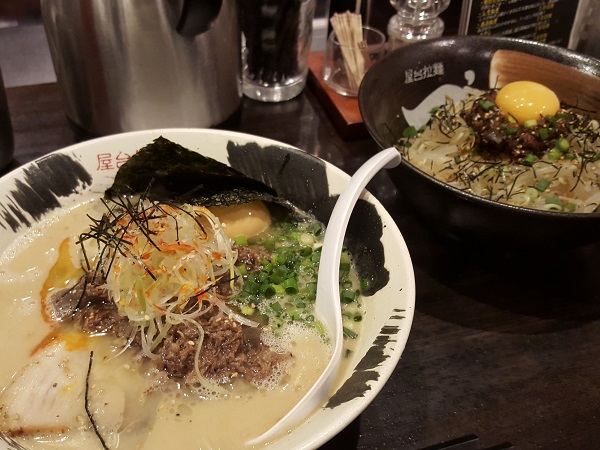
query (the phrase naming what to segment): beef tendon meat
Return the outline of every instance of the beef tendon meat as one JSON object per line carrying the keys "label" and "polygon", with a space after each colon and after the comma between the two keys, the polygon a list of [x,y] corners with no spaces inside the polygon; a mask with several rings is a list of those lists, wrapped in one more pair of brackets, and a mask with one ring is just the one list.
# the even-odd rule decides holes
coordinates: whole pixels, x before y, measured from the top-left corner
{"label": "beef tendon meat", "polygon": [[[282,361],[282,356],[272,351],[259,340],[251,339],[251,331],[244,331],[247,327],[219,312],[218,308],[212,307],[209,312],[200,317],[199,323],[204,331],[204,336],[199,356],[199,363],[200,375],[208,379],[219,382],[224,382],[240,377],[252,383],[257,383],[266,379],[272,374],[275,366]],[[186,379],[190,382],[195,382],[194,363],[197,343],[199,336],[199,329],[196,325],[186,322],[171,327],[165,338],[160,345],[158,351],[160,358],[158,366],[172,376]]]}
{"label": "beef tendon meat", "polygon": [[110,299],[103,280],[97,280],[93,275],[89,274],[80,278],[76,285],[71,288],[54,294],[46,305],[46,313],[53,321],[71,323],[75,328],[90,334],[112,334],[118,337],[128,336],[131,332],[132,328],[127,318],[120,315],[116,305]]}
{"label": "beef tendon meat", "polygon": [[[164,371],[168,376],[191,384],[197,381],[194,365],[197,346],[201,345],[199,356],[199,372],[202,377],[218,383],[227,382],[236,378],[241,378],[251,383],[258,383],[269,378],[277,366],[285,357],[273,351],[260,340],[260,331],[256,329],[239,323],[224,313],[217,307],[204,302],[204,312],[194,323],[190,320],[171,326],[163,340],[159,343],[154,352],[158,357],[155,363],[158,369]],[[63,323],[76,329],[92,335],[109,334],[119,338],[130,337],[134,329],[128,318],[120,314],[116,305],[110,298],[102,280],[96,280],[90,275],[86,275],[71,289],[55,293],[47,304],[48,316],[55,321]],[[140,348],[140,340],[136,335],[130,343],[133,348]],[[257,255],[254,250],[247,253]]]}
{"label": "beef tendon meat", "polygon": [[[473,102],[473,107],[461,111],[461,116],[474,133],[476,146],[482,154],[490,156],[504,156],[516,160],[522,158],[528,154],[541,155],[554,147],[557,138],[567,135],[569,131],[568,123],[573,120],[572,114],[564,110],[553,119],[552,127],[548,127],[546,118],[541,117],[524,126],[518,124],[499,108],[495,107],[495,103],[497,92],[494,90],[483,93],[478,99]],[[543,128],[549,130],[547,134],[541,136],[539,131]]]}

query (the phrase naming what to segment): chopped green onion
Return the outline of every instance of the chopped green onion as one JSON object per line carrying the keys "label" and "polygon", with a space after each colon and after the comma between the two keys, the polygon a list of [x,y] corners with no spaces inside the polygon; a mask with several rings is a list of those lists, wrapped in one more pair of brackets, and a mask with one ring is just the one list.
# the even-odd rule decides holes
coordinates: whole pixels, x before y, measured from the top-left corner
{"label": "chopped green onion", "polygon": [[351,261],[351,259],[349,254],[347,251],[343,251],[340,256],[340,261],[343,263],[350,263]]}
{"label": "chopped green onion", "polygon": [[556,197],[549,197],[545,198],[545,203],[547,204],[562,205],[562,203],[560,199]]}
{"label": "chopped green onion", "polygon": [[[233,241],[243,244],[248,242],[272,246],[270,257],[261,258],[258,271],[249,272],[248,267],[241,263],[238,269],[244,280],[242,290],[231,302],[244,315],[257,315],[257,310],[266,315],[270,326],[280,329],[286,322],[301,321],[315,327],[322,335],[326,334],[322,324],[318,323],[313,314],[314,303],[316,299],[318,268],[322,249],[321,245],[323,230],[322,225],[307,223],[283,224],[252,239],[245,242],[243,237]],[[362,320],[358,299],[361,291],[355,286],[362,281],[355,281],[350,277],[352,262],[350,254],[345,248],[341,253],[340,263],[340,305],[342,313],[347,313],[344,320],[348,323]]]}
{"label": "chopped green onion", "polygon": [[285,293],[285,289],[280,285],[276,284],[270,284],[263,287],[262,291],[263,295],[267,298],[271,298],[275,296],[280,296],[284,294]]}
{"label": "chopped green onion", "polygon": [[525,194],[529,196],[532,201],[534,201],[538,198],[539,194],[539,191],[535,188],[530,187],[525,190]]}
{"label": "chopped green onion", "polygon": [[304,246],[300,248],[299,252],[301,256],[306,257],[311,255],[312,253],[312,247],[308,246]]}
{"label": "chopped green onion", "polygon": [[243,287],[243,291],[249,294],[254,295],[259,293],[260,291],[260,285],[257,283],[251,280],[247,280],[244,285]]}
{"label": "chopped green onion", "polygon": [[539,137],[543,140],[545,140],[549,138],[550,134],[550,130],[547,128],[541,128],[539,131]]}
{"label": "chopped green onion", "polygon": [[563,156],[562,152],[557,148],[553,148],[553,149],[549,151],[547,155],[549,160],[555,161],[559,159]]}
{"label": "chopped green onion", "polygon": [[537,120],[533,119],[529,119],[531,120],[526,120],[526,121],[522,123],[523,127],[530,128],[535,127],[537,124]]}
{"label": "chopped green onion", "polygon": [[307,227],[307,231],[317,236],[321,234],[323,230],[323,228],[321,224],[317,222],[310,224],[308,228]]}
{"label": "chopped green onion", "polygon": [[358,292],[353,290],[343,290],[341,293],[341,301],[346,304],[354,302],[357,298],[358,296]]}
{"label": "chopped green onion", "polygon": [[341,264],[340,262],[340,271],[344,273],[348,273],[350,271],[350,267],[351,267],[350,263],[346,263],[342,262]]}
{"label": "chopped green onion", "polygon": [[313,251],[313,252],[310,258],[312,263],[318,263],[320,260],[320,249],[321,251],[320,247],[319,249]]}
{"label": "chopped green onion", "polygon": [[365,278],[362,278],[360,281],[360,287],[361,291],[364,291],[369,288],[370,284],[370,283],[369,279]]}
{"label": "chopped green onion", "polygon": [[479,103],[481,107],[484,111],[489,111],[495,108],[496,105],[492,102],[488,100],[483,100],[479,102]]}
{"label": "chopped green onion", "polygon": [[262,270],[264,272],[271,273],[273,270],[273,265],[270,261],[266,260],[261,260]]}
{"label": "chopped green onion", "polygon": [[417,129],[413,126],[408,126],[403,132],[403,137],[405,138],[409,138],[416,137],[418,134]]}
{"label": "chopped green onion", "polygon": [[273,239],[266,239],[262,244],[267,250],[272,251],[275,249],[275,243]]}
{"label": "chopped green onion", "polygon": [[268,281],[269,277],[269,274],[266,272],[262,271],[257,274],[256,281],[257,282],[261,284],[262,284]]}
{"label": "chopped green onion", "polygon": [[276,284],[272,285],[275,290],[275,295],[279,296],[283,296],[286,292],[286,291],[285,287],[279,284]]}
{"label": "chopped green onion", "polygon": [[240,308],[240,312],[244,315],[247,316],[251,316],[254,314],[255,310],[256,309],[250,306],[244,305]]}
{"label": "chopped green onion", "polygon": [[569,141],[567,139],[560,137],[562,138],[557,139],[555,146],[557,149],[564,153],[568,151],[570,147]]}
{"label": "chopped green onion", "polygon": [[283,281],[283,287],[286,293],[292,295],[298,293],[298,284],[296,279],[294,278],[289,278]]}
{"label": "chopped green onion", "polygon": [[356,339],[358,336],[359,335],[346,327],[343,327],[343,332],[344,336],[345,336],[352,339]]}
{"label": "chopped green onion", "polygon": [[290,308],[285,310],[285,314],[293,320],[299,320],[300,318],[300,310],[297,308]]}
{"label": "chopped green onion", "polygon": [[248,241],[246,236],[241,235],[234,237],[234,239],[233,239],[236,245],[241,246],[246,246],[248,245]]}
{"label": "chopped green onion", "polygon": [[242,276],[247,274],[247,269],[245,264],[240,264],[240,265],[236,267]]}
{"label": "chopped green onion", "polygon": [[537,159],[534,154],[530,153],[523,158],[523,164],[528,165],[532,165],[536,160]]}
{"label": "chopped green onion", "polygon": [[545,179],[542,179],[538,181],[539,182],[535,185],[535,189],[539,191],[539,192],[543,192],[547,189],[551,182]]}
{"label": "chopped green onion", "polygon": [[317,322],[314,322],[315,327],[320,335],[324,335],[326,334],[324,325],[319,321],[315,321]]}
{"label": "chopped green onion", "polygon": [[300,245],[301,244],[305,246],[312,246],[315,242],[315,237],[313,234],[307,233],[302,233],[299,238]]}

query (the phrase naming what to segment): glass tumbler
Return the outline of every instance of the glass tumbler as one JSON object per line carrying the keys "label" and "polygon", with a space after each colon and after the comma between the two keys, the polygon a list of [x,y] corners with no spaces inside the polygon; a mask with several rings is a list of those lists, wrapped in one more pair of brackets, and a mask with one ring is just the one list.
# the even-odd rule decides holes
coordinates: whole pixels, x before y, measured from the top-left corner
{"label": "glass tumbler", "polygon": [[289,100],[299,95],[306,85],[308,70],[308,59],[312,38],[312,26],[315,8],[315,0],[240,0],[240,10],[242,29],[243,64],[242,79],[243,94],[252,99],[267,102],[277,102]]}
{"label": "glass tumbler", "polygon": [[352,48],[348,45],[342,44],[333,30],[329,35],[326,46],[323,67],[323,79],[330,88],[342,95],[352,97],[357,96],[360,84],[364,75],[369,68],[384,57],[386,52],[386,36],[380,31],[370,27],[362,26],[362,32],[363,40],[360,46]]}
{"label": "glass tumbler", "polygon": [[449,7],[450,0],[390,0],[391,5],[398,11],[389,21],[387,32],[389,39],[389,46],[391,51],[416,41],[435,38],[442,36],[444,29],[444,21],[438,16]]}

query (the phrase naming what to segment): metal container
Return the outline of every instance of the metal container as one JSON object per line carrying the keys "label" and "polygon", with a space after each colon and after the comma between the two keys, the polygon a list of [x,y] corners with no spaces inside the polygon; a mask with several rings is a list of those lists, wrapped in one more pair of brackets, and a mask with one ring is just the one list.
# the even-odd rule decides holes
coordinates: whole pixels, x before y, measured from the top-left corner
{"label": "metal container", "polygon": [[14,152],[14,139],[11,120],[1,71],[0,72],[0,170],[3,169],[12,161]]}
{"label": "metal container", "polygon": [[93,136],[128,131],[164,127],[209,127],[220,124],[232,116],[241,104],[241,43],[236,0],[41,0],[42,16],[51,54],[64,99],[68,118],[77,126]]}

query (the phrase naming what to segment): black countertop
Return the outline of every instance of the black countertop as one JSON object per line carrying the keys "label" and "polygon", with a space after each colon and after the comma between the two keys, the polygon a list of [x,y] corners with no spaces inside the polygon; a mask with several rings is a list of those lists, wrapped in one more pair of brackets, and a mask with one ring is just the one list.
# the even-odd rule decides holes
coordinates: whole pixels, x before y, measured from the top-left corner
{"label": "black countertop", "polygon": [[[407,207],[402,199],[411,192],[398,192],[385,172],[380,172],[367,187],[393,216],[405,238],[414,263],[417,291],[416,308],[412,331],[402,359],[383,390],[355,421],[323,448],[330,449],[419,449],[462,436],[476,435],[480,438],[459,448],[483,448],[508,442],[521,449],[550,448],[594,449],[600,437],[600,276],[600,244],[555,251],[550,244],[546,250],[513,249],[510,242],[491,243],[483,246],[467,242],[450,242],[438,236]],[[229,128],[281,141],[323,158],[351,174],[379,148],[372,139],[343,141],[308,87],[298,98],[283,103],[267,104],[245,99],[237,122]],[[52,83],[9,88],[7,92],[15,136],[15,162],[2,173],[75,141],[75,136],[65,116],[57,85]]]}

